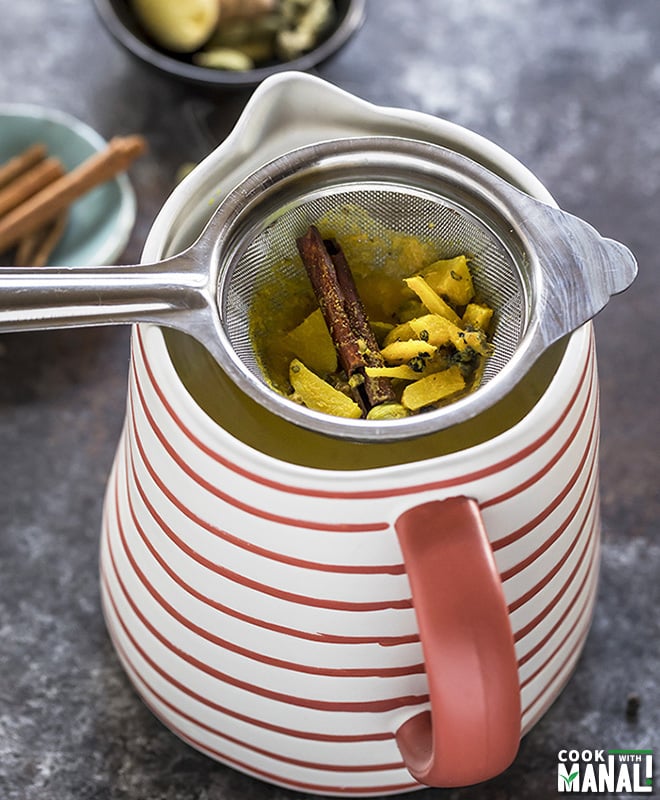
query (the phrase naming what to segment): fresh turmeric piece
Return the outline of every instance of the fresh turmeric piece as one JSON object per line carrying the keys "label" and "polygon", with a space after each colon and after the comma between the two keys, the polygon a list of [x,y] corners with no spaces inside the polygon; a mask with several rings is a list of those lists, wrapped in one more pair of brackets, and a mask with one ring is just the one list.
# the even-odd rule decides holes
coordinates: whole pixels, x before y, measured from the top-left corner
{"label": "fresh turmeric piece", "polygon": [[386,362],[390,364],[399,364],[407,362],[416,357],[427,357],[433,355],[437,349],[435,345],[428,342],[415,339],[399,341],[393,342],[382,349],[381,354]]}
{"label": "fresh turmeric piece", "polygon": [[425,407],[432,405],[465,389],[465,380],[458,366],[452,366],[446,370],[429,375],[409,384],[404,388],[401,398],[401,402],[404,407],[412,411],[417,411]]}
{"label": "fresh turmeric piece", "polygon": [[414,338],[419,338],[411,327],[410,322],[406,321],[395,326],[388,331],[383,342],[383,347],[386,347],[394,342],[403,341]]}
{"label": "fresh turmeric piece", "polygon": [[460,255],[453,258],[436,261],[423,271],[423,277],[432,289],[454,307],[466,306],[474,297],[474,287],[466,255]]}
{"label": "fresh turmeric piece", "polygon": [[[436,348],[449,345],[462,352],[469,348],[481,355],[487,354],[488,350],[487,344],[484,334],[479,330],[465,330],[439,314],[426,314],[401,325],[392,330],[386,338],[384,348],[382,352],[387,362],[386,354],[393,345],[412,340],[423,346],[427,345]],[[415,347],[411,345],[409,350],[413,351]],[[392,349],[392,354],[397,351]]]}
{"label": "fresh turmeric piece", "polygon": [[337,371],[338,367],[337,353],[320,308],[318,308],[307,317],[293,330],[285,338],[285,343],[295,356],[318,375],[331,374]]}
{"label": "fresh turmeric piece", "polygon": [[420,338],[437,347],[445,346],[453,343],[461,329],[455,324],[445,317],[438,314],[427,314],[410,321],[408,325],[412,333],[415,338]]}
{"label": "fresh turmeric piece", "polygon": [[359,418],[363,415],[360,407],[348,396],[332,386],[309,369],[298,358],[291,361],[289,373],[290,381],[295,393],[294,399],[300,399],[304,405],[308,408],[336,416],[351,418]]}
{"label": "fresh turmeric piece", "polygon": [[460,317],[448,303],[440,297],[421,275],[405,278],[405,282],[410,289],[415,292],[429,311],[439,315],[445,317],[456,325],[460,325]]}
{"label": "fresh turmeric piece", "polygon": [[378,367],[368,367],[365,372],[373,377],[386,377],[399,380],[412,381],[418,380],[423,374],[424,370],[420,371],[416,371],[408,364],[399,364],[401,365]]}
{"label": "fresh turmeric piece", "polygon": [[493,314],[493,309],[485,305],[477,303],[469,303],[466,307],[462,319],[462,323],[464,327],[469,327],[483,331],[487,330],[490,324]]}

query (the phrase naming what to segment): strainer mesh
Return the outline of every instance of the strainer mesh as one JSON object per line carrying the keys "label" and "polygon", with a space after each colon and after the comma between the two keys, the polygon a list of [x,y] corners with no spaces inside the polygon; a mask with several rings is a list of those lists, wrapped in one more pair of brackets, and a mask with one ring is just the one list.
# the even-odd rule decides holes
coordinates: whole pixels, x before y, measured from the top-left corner
{"label": "strainer mesh", "polygon": [[[301,197],[254,226],[249,241],[243,243],[235,261],[228,269],[223,324],[234,351],[249,371],[264,383],[268,383],[260,366],[260,360],[250,333],[250,312],[255,295],[267,287],[272,304],[285,300],[278,297],[277,284],[289,293],[294,286],[309,292],[309,283],[297,250],[296,241],[308,228],[331,215],[337,238],[341,244],[341,220],[346,219],[346,231],[354,232],[357,215],[362,234],[374,241],[373,270],[380,270],[388,257],[386,243],[393,232],[430,243],[436,253],[435,258],[447,258],[463,253],[468,255],[477,297],[495,310],[491,332],[493,351],[484,370],[482,385],[486,383],[504,367],[515,351],[524,329],[524,305],[519,271],[511,255],[499,237],[475,215],[444,198],[415,189],[388,184],[360,184],[334,187]],[[277,264],[277,277],[272,273]]]}

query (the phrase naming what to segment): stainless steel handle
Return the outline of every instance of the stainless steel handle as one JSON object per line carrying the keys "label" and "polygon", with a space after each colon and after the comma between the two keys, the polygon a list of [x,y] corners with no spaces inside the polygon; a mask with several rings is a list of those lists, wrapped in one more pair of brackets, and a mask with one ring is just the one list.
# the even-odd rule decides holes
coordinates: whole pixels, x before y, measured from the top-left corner
{"label": "stainless steel handle", "polygon": [[0,331],[8,332],[122,323],[153,322],[188,329],[186,318],[209,306],[208,270],[201,262],[197,253],[192,250],[155,264],[79,267],[0,268]]}

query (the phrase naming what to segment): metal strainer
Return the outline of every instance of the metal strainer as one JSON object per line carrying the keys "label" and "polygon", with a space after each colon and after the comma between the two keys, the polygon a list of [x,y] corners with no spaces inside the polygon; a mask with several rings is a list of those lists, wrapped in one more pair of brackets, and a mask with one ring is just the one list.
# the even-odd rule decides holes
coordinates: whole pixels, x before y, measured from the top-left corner
{"label": "metal strainer", "polygon": [[[182,330],[200,340],[240,388],[270,410],[298,425],[339,437],[366,441],[399,439],[433,432],[478,414],[510,392],[549,345],[593,317],[613,295],[629,287],[637,271],[636,261],[626,246],[602,237],[584,221],[529,197],[477,163],[444,147],[396,137],[362,137],[327,141],[295,150],[258,169],[227,196],[195,244],[183,253],[155,264],[118,267],[9,269],[0,271],[0,331],[126,322],[153,322]],[[381,242],[391,230],[433,243],[439,257],[468,253],[477,295],[495,310],[492,339],[493,347],[479,387],[452,404],[402,419],[377,421],[336,418],[299,406],[274,390],[263,373],[250,330],[250,310],[260,289],[273,282],[273,267],[277,263],[279,285],[288,293],[298,280],[302,289],[307,279],[297,252],[296,239],[326,215],[353,222],[357,212],[364,235]],[[284,302],[270,285],[272,304]],[[383,267],[376,253],[374,271]]]}

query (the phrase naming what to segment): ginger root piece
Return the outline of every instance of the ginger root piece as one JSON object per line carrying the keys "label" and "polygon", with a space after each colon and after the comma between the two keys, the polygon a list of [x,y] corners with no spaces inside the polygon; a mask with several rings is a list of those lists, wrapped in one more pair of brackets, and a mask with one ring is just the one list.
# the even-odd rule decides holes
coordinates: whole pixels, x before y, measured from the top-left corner
{"label": "ginger root piece", "polygon": [[158,45],[174,52],[189,53],[199,49],[207,42],[217,27],[220,17],[220,6],[218,0],[132,0],[133,9],[141,24]]}

